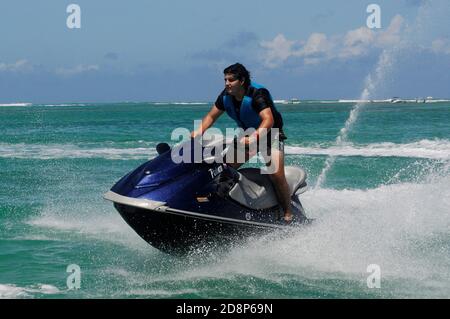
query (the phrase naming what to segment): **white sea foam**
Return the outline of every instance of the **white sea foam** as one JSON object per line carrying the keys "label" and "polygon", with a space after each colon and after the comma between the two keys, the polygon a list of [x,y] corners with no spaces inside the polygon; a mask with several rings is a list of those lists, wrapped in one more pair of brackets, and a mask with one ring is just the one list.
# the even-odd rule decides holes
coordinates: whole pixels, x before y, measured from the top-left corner
{"label": "white sea foam", "polygon": [[60,290],[56,287],[52,285],[44,284],[35,285],[28,287],[19,287],[13,284],[0,284],[0,299],[5,299],[28,298],[32,298],[34,294],[55,294],[60,293]]}
{"label": "white sea foam", "polygon": [[180,105],[207,105],[210,103],[204,102],[174,102],[171,104]]}
{"label": "white sea foam", "polygon": [[320,145],[313,147],[291,146],[286,146],[286,153],[296,155],[323,155],[336,157],[337,156],[345,157],[350,156],[375,157],[397,157],[420,158],[442,160],[450,160],[450,140],[422,140],[417,142],[403,144],[399,144],[387,142],[381,143],[376,143],[365,145],[360,145],[349,143],[328,147],[321,147]]}
{"label": "white sea foam", "polygon": [[[70,231],[75,233],[88,234],[94,234],[98,233],[107,234],[115,234],[119,233],[125,229],[124,225],[120,216],[116,214],[107,216],[98,214],[96,215],[84,216],[88,218],[79,218],[84,213],[80,212],[76,215],[72,215],[71,212],[66,209],[64,214],[54,211],[54,209],[59,210],[59,208],[53,207],[44,208],[44,210],[39,217],[34,218],[26,223],[29,225],[48,228],[60,231]],[[84,210],[79,207],[75,208],[80,211]]]}
{"label": "white sea foam", "polygon": [[181,289],[177,290],[161,289],[151,289],[149,290],[142,288],[140,289],[133,289],[127,292],[126,294],[130,296],[137,296],[158,298],[169,298],[169,297],[173,298],[177,296],[188,294],[194,294],[198,292],[196,289]]}
{"label": "white sea foam", "polygon": [[14,285],[8,284],[0,284],[0,298],[5,299],[20,298],[29,297],[29,294],[26,293],[25,288],[18,287]]}
{"label": "white sea foam", "polygon": [[5,104],[0,104],[0,107],[5,106],[30,106],[33,104],[31,103],[7,103]]}
{"label": "white sea foam", "polygon": [[390,291],[395,296],[411,296],[432,297],[449,295],[450,289],[449,267],[450,260],[448,239],[450,235],[450,176],[436,177],[432,182],[420,184],[407,183],[381,186],[375,189],[365,190],[349,190],[319,189],[304,193],[302,201],[309,216],[316,219],[312,225],[285,233],[279,233],[251,241],[243,246],[235,248],[219,260],[200,265],[195,265],[176,275],[171,274],[171,280],[190,281],[202,278],[233,278],[237,275],[249,276],[282,283],[284,278],[302,278],[306,281],[332,279],[360,281],[362,290],[366,286],[367,266],[371,264],[380,265],[383,285],[392,280],[402,280],[403,284],[396,284],[397,293]]}
{"label": "white sea foam", "polygon": [[86,205],[79,204],[74,206],[69,206],[65,204],[50,204],[44,207],[39,215],[28,220],[26,224],[39,228],[40,232],[44,232],[43,236],[57,240],[66,240],[69,238],[75,238],[83,240],[89,239],[110,242],[132,248],[137,251],[148,251],[148,246],[126,223],[115,210],[109,202],[102,201],[103,205],[99,208],[97,200],[95,203],[86,203]]}
{"label": "white sea foam", "polygon": [[159,105],[208,105],[212,103],[206,102],[155,102],[150,104]]}
{"label": "white sea foam", "polygon": [[141,159],[151,158],[156,154],[156,150],[153,148],[140,147],[136,148],[121,148],[99,147],[80,147],[79,145],[69,144],[51,144],[47,145],[35,144],[26,144],[22,143],[18,144],[14,144],[0,143],[0,158],[40,159],[44,160],[51,159],[74,158],[100,158],[118,160]]}
{"label": "white sea foam", "polygon": [[88,104],[80,103],[82,104],[78,103],[74,103],[70,104],[64,103],[62,104],[39,104],[39,106],[48,106],[52,107],[67,106],[85,106]]}
{"label": "white sea foam", "polygon": [[[420,158],[440,160],[446,160],[450,159],[450,141],[443,139],[437,139],[435,140],[422,140],[415,142],[400,144],[387,142],[377,143],[373,143],[365,145],[361,144],[343,143],[339,145],[327,146],[320,145],[304,146],[286,146],[286,153],[293,155],[315,155],[334,156],[391,157],[399,157]],[[155,148],[147,142],[137,141],[145,147],[129,148],[131,147],[124,148],[104,147],[69,144],[51,144],[47,145],[35,144],[14,144],[0,143],[0,158],[43,159],[41,160],[72,158],[99,158],[115,160],[146,159],[152,158],[157,154]],[[111,146],[110,142],[105,145]]]}

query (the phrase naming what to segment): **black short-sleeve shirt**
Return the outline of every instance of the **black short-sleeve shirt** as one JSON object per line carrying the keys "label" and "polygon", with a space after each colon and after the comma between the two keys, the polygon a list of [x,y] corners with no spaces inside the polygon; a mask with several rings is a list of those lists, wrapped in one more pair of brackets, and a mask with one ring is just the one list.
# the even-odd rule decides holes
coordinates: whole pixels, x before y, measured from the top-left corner
{"label": "black short-sleeve shirt", "polygon": [[[281,115],[275,107],[271,98],[268,90],[264,88],[255,88],[251,86],[247,89],[246,96],[252,97],[252,107],[254,111],[258,114],[263,110],[270,107],[274,118],[274,123],[273,128],[279,128],[282,139],[286,138],[282,129],[283,127],[283,120]],[[214,105],[219,109],[225,111],[224,96],[227,95],[225,88],[218,97]],[[237,114],[239,115],[240,111],[241,101],[239,101],[232,95],[232,100]]]}

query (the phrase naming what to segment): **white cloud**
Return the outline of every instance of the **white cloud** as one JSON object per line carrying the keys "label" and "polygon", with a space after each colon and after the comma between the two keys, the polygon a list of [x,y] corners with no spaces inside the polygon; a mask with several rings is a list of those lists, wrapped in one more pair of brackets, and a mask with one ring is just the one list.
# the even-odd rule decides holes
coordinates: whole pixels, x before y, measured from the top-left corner
{"label": "white cloud", "polygon": [[304,60],[304,64],[307,65],[313,65],[321,63],[322,59],[320,58],[305,58]]}
{"label": "white cloud", "polygon": [[431,48],[433,52],[438,53],[450,54],[450,43],[449,39],[440,38],[435,40],[432,43]]}
{"label": "white cloud", "polygon": [[375,36],[374,35],[374,31],[366,27],[362,27],[357,29],[349,31],[348,31],[344,38],[344,43],[345,47],[349,47],[356,46],[363,44],[368,44],[372,42],[373,42]]}
{"label": "white cloud", "polygon": [[374,31],[366,27],[362,27],[355,30],[348,31],[343,40],[343,45],[340,49],[338,56],[342,58],[347,58],[355,56],[359,56],[367,54],[369,50],[370,45],[374,43],[374,37],[375,39]]}
{"label": "white cloud", "polygon": [[71,68],[58,68],[55,72],[56,74],[64,76],[69,76],[76,75],[88,72],[98,71],[100,69],[98,65],[85,65],[81,64]]}
{"label": "white cloud", "polygon": [[[400,41],[404,23],[404,18],[397,14],[391,21],[388,28],[375,31],[364,26],[347,32],[343,34],[330,37],[323,33],[312,33],[304,43],[300,41],[289,40],[282,34],[278,34],[273,40],[262,42],[261,47],[266,51],[263,51],[263,61],[265,66],[273,68],[278,66],[291,57],[298,57],[303,58],[303,64],[315,64],[334,59],[349,59],[366,55],[375,49],[384,48],[394,45]],[[294,49],[295,44],[302,44],[300,48]],[[435,45],[439,46],[439,43]]]}
{"label": "white cloud", "polygon": [[19,60],[14,63],[8,64],[4,63],[0,63],[0,72],[8,72],[6,71],[12,72],[29,71],[33,69],[33,67],[26,59],[23,59]]}
{"label": "white cloud", "polygon": [[384,47],[396,44],[397,43],[401,40],[401,32],[404,25],[404,21],[405,21],[403,17],[399,15],[395,15],[391,22],[386,31],[381,32],[377,37],[376,40],[376,44],[381,47]]}
{"label": "white cloud", "polygon": [[302,56],[308,56],[323,53],[329,53],[333,46],[331,42],[330,42],[325,34],[321,33],[314,33],[310,35],[310,36],[303,47],[299,52],[297,55]]}
{"label": "white cloud", "polygon": [[385,31],[378,31],[376,32],[371,29],[364,27],[349,31],[345,37],[344,44],[338,57],[345,58],[360,56],[368,54],[372,48],[384,48],[392,46],[398,43],[401,39],[401,33],[404,23],[404,18],[399,15],[395,15]]}
{"label": "white cloud", "polygon": [[264,62],[266,66],[271,67],[275,67],[286,60],[289,57],[294,54],[292,47],[296,41],[291,41],[287,40],[283,34],[279,34],[271,41],[264,41],[260,43],[261,47],[267,50],[264,55]]}

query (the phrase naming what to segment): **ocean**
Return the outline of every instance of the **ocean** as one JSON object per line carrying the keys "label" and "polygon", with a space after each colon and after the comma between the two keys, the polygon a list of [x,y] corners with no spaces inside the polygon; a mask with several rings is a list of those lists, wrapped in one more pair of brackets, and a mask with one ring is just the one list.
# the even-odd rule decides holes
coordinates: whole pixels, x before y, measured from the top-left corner
{"label": "ocean", "polygon": [[[0,298],[440,298],[450,297],[450,102],[430,103],[369,103],[362,106],[343,140],[337,140],[355,104],[332,101],[309,101],[301,104],[278,106],[285,122],[287,164],[303,166],[308,175],[309,190],[301,196],[307,215],[316,221],[308,227],[251,238],[242,242],[234,242],[226,249],[214,253],[198,251],[184,257],[167,255],[147,244],[123,221],[110,202],[105,201],[102,196],[121,177],[140,164],[156,155],[155,147],[158,142],[171,142],[171,131],[178,126],[193,130],[193,121],[201,119],[210,107],[209,103],[131,103],[3,104],[0,109]],[[70,264],[79,266],[79,289],[68,284]],[[225,114],[215,126],[222,129],[235,126]]]}

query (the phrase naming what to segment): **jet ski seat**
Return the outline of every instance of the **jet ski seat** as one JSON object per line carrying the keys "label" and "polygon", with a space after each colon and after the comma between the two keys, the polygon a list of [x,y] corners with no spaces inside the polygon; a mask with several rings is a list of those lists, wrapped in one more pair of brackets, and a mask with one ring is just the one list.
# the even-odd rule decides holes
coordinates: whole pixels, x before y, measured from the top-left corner
{"label": "jet ski seat", "polygon": [[[229,192],[229,196],[234,200],[247,207],[255,209],[264,209],[273,207],[278,205],[278,200],[270,178],[268,174],[261,174],[260,169],[258,168],[246,168],[238,170],[239,180]],[[300,168],[292,166],[285,166],[285,173],[291,196],[298,190],[306,185],[306,172]]]}

